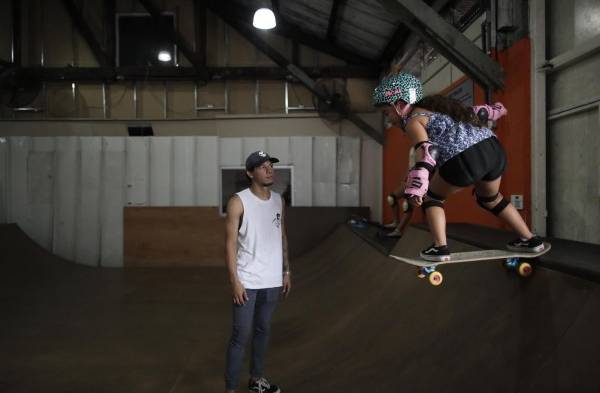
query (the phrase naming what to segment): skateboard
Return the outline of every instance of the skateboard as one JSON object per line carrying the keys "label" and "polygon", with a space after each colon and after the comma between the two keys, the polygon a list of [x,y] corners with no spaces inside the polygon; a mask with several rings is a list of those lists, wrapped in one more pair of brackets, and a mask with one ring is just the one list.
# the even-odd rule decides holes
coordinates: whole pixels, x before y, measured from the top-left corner
{"label": "skateboard", "polygon": [[529,277],[533,271],[532,264],[526,261],[521,261],[521,259],[531,259],[536,258],[548,252],[551,248],[551,243],[544,243],[544,250],[535,253],[519,252],[515,252],[508,250],[500,250],[494,249],[451,253],[451,260],[443,261],[427,261],[418,257],[409,257],[390,254],[389,257],[418,267],[418,277],[423,278],[427,277],[431,285],[437,286],[441,284],[443,280],[443,274],[436,269],[439,265],[492,260],[504,260],[503,265],[509,270],[515,271],[522,277]]}

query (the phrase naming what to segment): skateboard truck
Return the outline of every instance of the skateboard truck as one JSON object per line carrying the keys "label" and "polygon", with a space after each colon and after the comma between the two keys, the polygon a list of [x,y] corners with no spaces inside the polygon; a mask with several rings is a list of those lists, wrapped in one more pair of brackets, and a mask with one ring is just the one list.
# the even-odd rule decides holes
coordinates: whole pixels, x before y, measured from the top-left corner
{"label": "skateboard truck", "polygon": [[436,270],[436,265],[432,265],[430,266],[423,266],[418,268],[418,272],[417,276],[420,278],[428,277],[430,284],[437,286],[441,284],[443,280],[443,276],[442,273]]}
{"label": "skateboard truck", "polygon": [[504,262],[504,267],[510,270],[516,270],[519,275],[523,277],[527,277],[531,275],[533,271],[533,268],[531,264],[527,262],[521,262],[519,257],[508,257]]}

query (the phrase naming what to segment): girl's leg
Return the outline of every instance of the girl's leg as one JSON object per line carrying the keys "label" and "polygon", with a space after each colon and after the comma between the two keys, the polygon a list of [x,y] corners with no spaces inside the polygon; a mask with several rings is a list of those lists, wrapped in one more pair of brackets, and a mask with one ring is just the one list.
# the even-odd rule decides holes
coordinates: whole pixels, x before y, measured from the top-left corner
{"label": "girl's leg", "polygon": [[[413,210],[414,208],[409,204],[407,209],[403,211],[402,217],[401,218],[395,230],[399,232],[399,233],[403,233],[406,227],[409,223],[412,217]],[[407,202],[403,200],[398,204],[403,204]]]}
{"label": "girl's leg", "polygon": [[[513,205],[509,203],[497,216],[503,219],[522,239],[529,239],[534,236],[521,216]],[[499,192],[501,177],[491,181],[480,181],[475,184],[476,195],[482,198],[490,198],[496,196],[496,198],[489,202],[481,202],[490,211],[500,203],[502,202],[503,197]]]}
{"label": "girl's leg", "polygon": [[433,198],[427,195],[424,198],[423,206],[430,230],[434,240],[435,247],[447,245],[445,212],[442,206],[443,202],[451,195],[463,189],[447,182],[436,172],[430,182],[429,189],[430,193],[434,194],[438,198]]}

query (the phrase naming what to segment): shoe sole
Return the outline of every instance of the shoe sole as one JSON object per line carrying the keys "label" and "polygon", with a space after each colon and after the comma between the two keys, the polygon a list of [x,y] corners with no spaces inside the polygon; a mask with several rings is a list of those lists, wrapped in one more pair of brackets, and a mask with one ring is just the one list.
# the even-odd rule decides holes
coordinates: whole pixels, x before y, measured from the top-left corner
{"label": "shoe sole", "polygon": [[[249,388],[248,387],[248,391],[251,393],[254,393],[259,391],[255,390],[254,391]],[[281,393],[281,389],[279,388],[274,392],[272,393]]]}
{"label": "shoe sole", "polygon": [[425,260],[432,262],[440,262],[449,261],[451,260],[451,256],[450,255],[436,256],[432,256],[421,254],[420,253],[420,257]]}
{"label": "shoe sole", "polygon": [[517,252],[538,253],[544,250],[545,247],[542,243],[541,245],[531,248],[518,247],[507,245],[506,248],[511,251],[516,252]]}

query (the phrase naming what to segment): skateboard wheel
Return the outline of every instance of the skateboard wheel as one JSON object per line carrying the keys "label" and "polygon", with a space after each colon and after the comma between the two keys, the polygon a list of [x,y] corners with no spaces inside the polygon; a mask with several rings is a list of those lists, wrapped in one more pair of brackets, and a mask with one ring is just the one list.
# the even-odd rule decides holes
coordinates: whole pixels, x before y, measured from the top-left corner
{"label": "skateboard wheel", "polygon": [[426,273],[424,272],[422,268],[418,268],[417,271],[417,277],[420,279],[422,279],[426,277]]}
{"label": "skateboard wheel", "polygon": [[442,283],[443,279],[443,275],[439,272],[438,271],[434,271],[429,274],[429,280],[430,284],[434,286],[438,286]]}
{"label": "skateboard wheel", "polygon": [[518,266],[518,270],[517,268],[518,274],[522,277],[527,277],[531,275],[533,271],[532,265],[526,262],[521,262]]}

